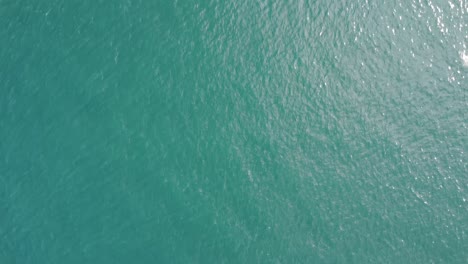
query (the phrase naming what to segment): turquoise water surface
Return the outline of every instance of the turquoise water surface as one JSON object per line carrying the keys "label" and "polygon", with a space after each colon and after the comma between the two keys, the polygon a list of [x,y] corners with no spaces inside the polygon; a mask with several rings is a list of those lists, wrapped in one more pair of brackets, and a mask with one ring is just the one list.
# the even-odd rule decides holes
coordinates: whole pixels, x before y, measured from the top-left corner
{"label": "turquoise water surface", "polygon": [[149,1],[5,0],[0,2],[0,263],[116,263],[468,263],[468,0],[459,0],[227,1]]}

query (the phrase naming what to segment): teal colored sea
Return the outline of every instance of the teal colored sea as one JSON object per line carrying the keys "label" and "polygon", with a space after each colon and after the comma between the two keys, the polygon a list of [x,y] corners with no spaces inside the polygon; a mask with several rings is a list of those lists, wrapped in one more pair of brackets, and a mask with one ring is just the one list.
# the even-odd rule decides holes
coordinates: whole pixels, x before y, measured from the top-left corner
{"label": "teal colored sea", "polygon": [[353,263],[468,264],[468,0],[260,0],[256,1],[210,0],[116,0],[112,1],[0,0],[0,264],[18,264],[237,263]]}

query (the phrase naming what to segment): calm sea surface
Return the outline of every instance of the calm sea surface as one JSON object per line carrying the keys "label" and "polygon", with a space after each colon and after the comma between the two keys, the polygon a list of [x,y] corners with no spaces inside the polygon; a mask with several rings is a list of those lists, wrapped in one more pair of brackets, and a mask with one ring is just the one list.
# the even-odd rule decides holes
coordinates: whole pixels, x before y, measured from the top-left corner
{"label": "calm sea surface", "polygon": [[0,0],[0,264],[174,263],[468,263],[468,0],[424,0],[206,1],[156,1]]}

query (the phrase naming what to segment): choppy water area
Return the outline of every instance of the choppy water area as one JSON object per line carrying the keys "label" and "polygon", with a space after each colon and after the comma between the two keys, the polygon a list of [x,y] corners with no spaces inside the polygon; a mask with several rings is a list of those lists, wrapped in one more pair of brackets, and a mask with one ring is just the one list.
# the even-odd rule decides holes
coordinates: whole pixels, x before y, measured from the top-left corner
{"label": "choppy water area", "polygon": [[466,0],[243,1],[21,1],[0,1],[0,226],[0,263],[468,263],[468,161],[467,99],[468,81],[468,4]]}

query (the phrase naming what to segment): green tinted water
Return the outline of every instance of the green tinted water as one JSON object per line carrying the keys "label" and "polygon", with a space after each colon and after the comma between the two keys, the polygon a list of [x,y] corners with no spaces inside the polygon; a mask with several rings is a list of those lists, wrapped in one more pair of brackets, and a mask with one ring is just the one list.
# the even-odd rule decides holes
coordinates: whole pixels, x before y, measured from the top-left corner
{"label": "green tinted water", "polygon": [[23,1],[0,1],[0,235],[0,263],[468,263],[468,132],[467,128],[468,52],[468,1],[456,1],[239,1]]}

